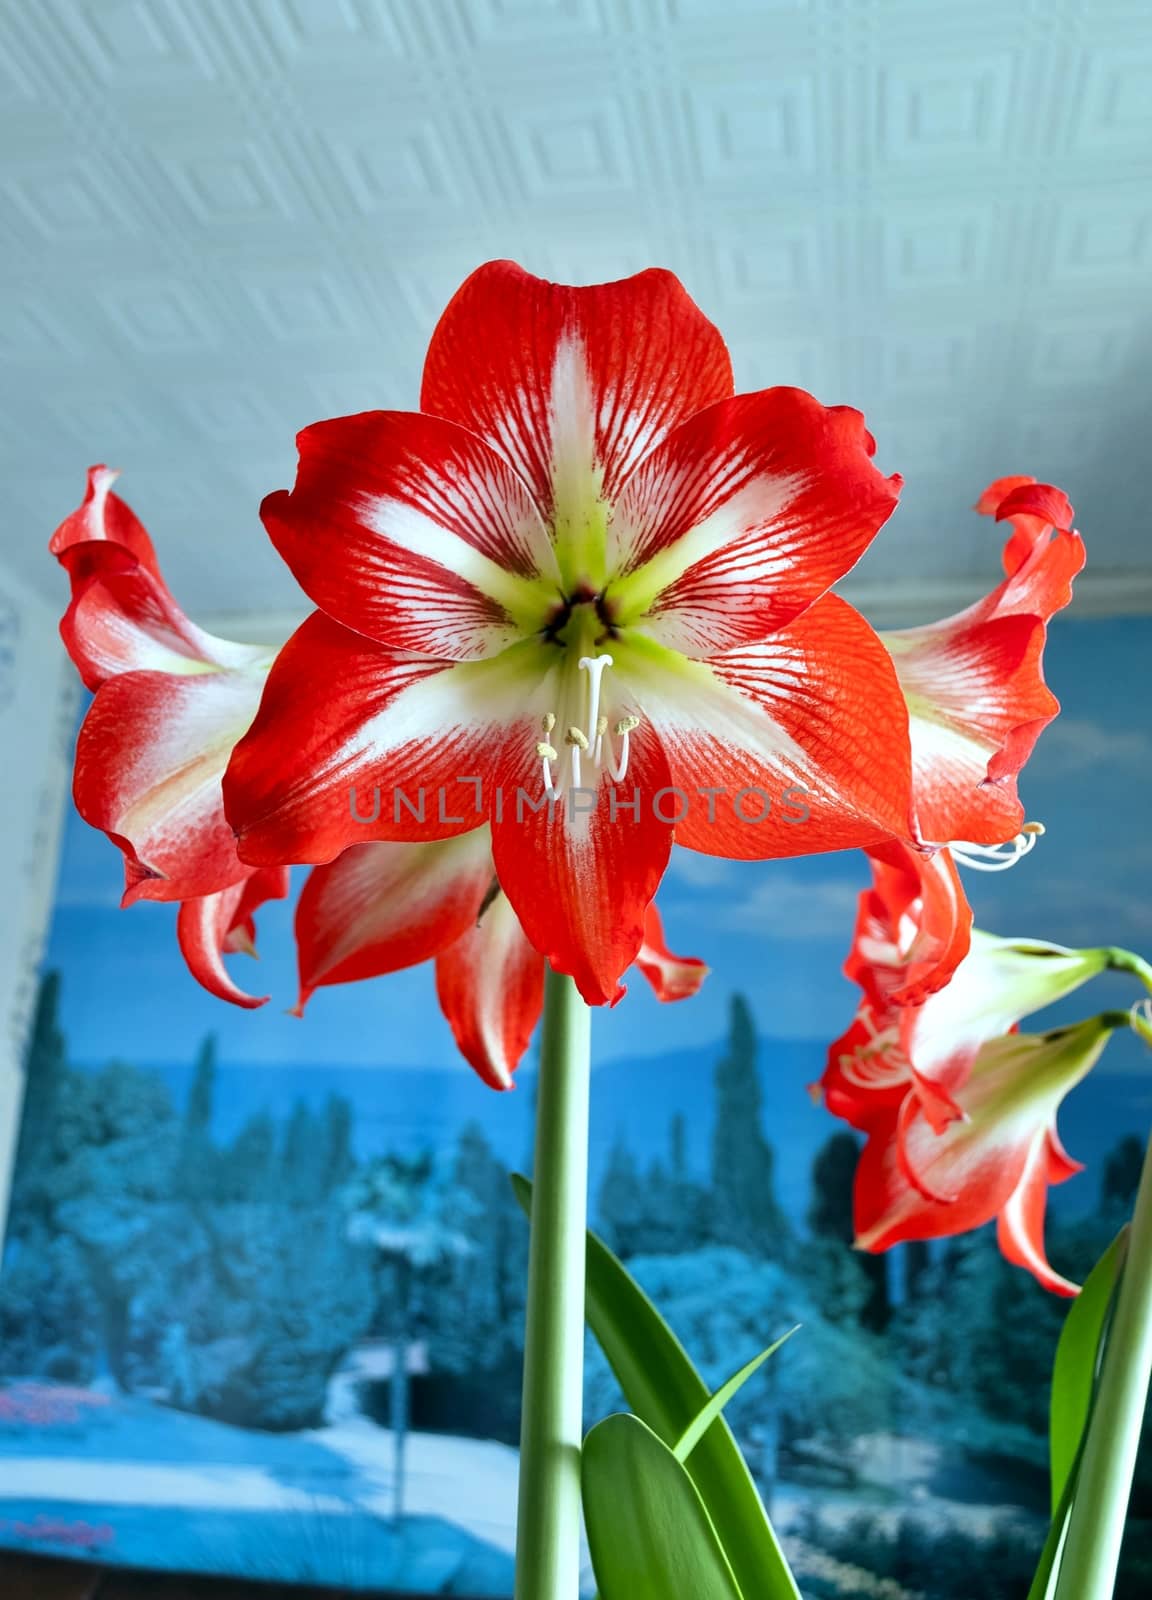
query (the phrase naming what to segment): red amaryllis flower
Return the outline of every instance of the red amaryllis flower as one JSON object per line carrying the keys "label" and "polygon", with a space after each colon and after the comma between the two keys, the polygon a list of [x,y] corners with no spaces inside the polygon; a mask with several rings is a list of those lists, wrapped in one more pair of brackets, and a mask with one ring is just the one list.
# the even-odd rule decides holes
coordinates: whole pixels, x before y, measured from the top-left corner
{"label": "red amaryllis flower", "polygon": [[[313,869],[300,896],[296,920],[301,989],[298,1012],[318,987],[378,976],[434,958],[438,998],[461,1052],[485,1082],[498,1089],[511,1088],[514,1071],[528,1045],[543,1005],[544,959],[527,940],[509,902],[496,881],[487,827],[451,839],[427,844],[368,842],[350,847],[333,862]],[[663,1001],[686,998],[698,990],[709,969],[700,960],[673,956],[666,946],[654,903],[645,912],[644,940],[635,962]]]}
{"label": "red amaryllis flower", "polygon": [[531,942],[594,1003],[609,1001],[642,942],[644,918],[673,841],[707,853],[753,858],[845,848],[908,832],[910,776],[904,705],[889,657],[866,622],[827,589],[852,566],[894,507],[900,480],[879,474],[861,415],[788,388],[735,397],[724,341],[670,274],[658,270],[592,289],[550,285],[505,262],[480,268],[459,291],[436,328],[425,366],[420,413],[377,412],[319,423],[301,432],[296,487],[267,497],[261,512],[272,540],[319,609],[277,659],[254,727],[235,752],[225,783],[227,811],[250,863],[325,862],[364,839],[428,842],[489,824],[498,878]]}
{"label": "red amaryllis flower", "polygon": [[185,902],[178,919],[179,942],[194,976],[212,992],[244,1006],[264,1003],[236,989],[223,967],[221,954],[251,941],[251,915],[259,904],[287,893],[287,868],[259,871],[240,859],[222,807],[221,779],[235,743],[253,719],[274,651],[215,638],[187,619],[164,583],[149,536],[130,508],[110,488],[118,474],[100,465],[90,469],[83,503],[58,528],[49,546],[70,575],[72,599],[60,627],[66,649],[94,698],[78,737],[73,794],[81,817],[107,834],[125,856],[125,905],[144,900]]}
{"label": "red amaryllis flower", "polygon": [[843,968],[846,976],[858,983],[867,998],[878,1005],[914,1005],[947,984],[969,947],[973,916],[951,852],[946,849],[926,853],[894,840],[867,850],[874,884],[860,895],[852,948]]}
{"label": "red amaryllis flower", "polygon": [[1063,492],[1030,478],[999,479],[980,496],[976,509],[1011,524],[1012,532],[1004,550],[1005,579],[993,592],[963,612],[933,625],[880,635],[891,654],[907,704],[911,735],[915,819],[919,838],[933,845],[966,840],[983,847],[1006,842],[1018,833],[1025,816],[1016,794],[1016,779],[1043,729],[1059,711],[1058,701],[1043,682],[1042,659],[1048,619],[1071,600],[1072,581],[1085,562],[1084,546],[1072,526],[1072,508]]}
{"label": "red amaryllis flower", "polygon": [[1015,1028],[1022,1019],[1069,994],[1110,965],[1113,953],[1107,948],[1074,950],[1040,941],[1005,939],[972,929],[969,950],[948,983],[915,1004],[899,1005],[875,989],[864,998],[848,1031],[830,1047],[827,1066],[819,1087],[828,1110],[865,1132],[893,1112],[899,1113],[899,1129],[920,1116],[939,1132],[963,1114],[959,1096],[981,1046]]}
{"label": "red amaryllis flower", "polygon": [[1127,1012],[1096,1016],[1075,1026],[1038,1036],[1011,1034],[984,1044],[956,1098],[964,1116],[938,1134],[919,1110],[908,1116],[891,1109],[872,1126],[857,1172],[854,1204],[857,1247],[876,1252],[902,1241],[957,1235],[996,1219],[1001,1250],[1010,1261],[1027,1269],[1049,1290],[1073,1296],[1078,1287],[1052,1269],[1046,1258],[1043,1235],[1047,1188],[1082,1170],[1065,1152],[1057,1135],[1056,1114],[1062,1099],[1094,1066],[1113,1028],[1127,1024]]}

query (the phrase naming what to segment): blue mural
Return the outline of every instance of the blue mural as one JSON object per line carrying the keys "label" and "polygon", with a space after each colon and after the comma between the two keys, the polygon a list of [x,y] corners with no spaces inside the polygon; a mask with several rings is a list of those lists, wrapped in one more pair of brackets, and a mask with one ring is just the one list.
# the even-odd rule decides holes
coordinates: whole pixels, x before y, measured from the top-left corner
{"label": "blue mural", "polygon": [[[527,1063],[513,1094],[494,1095],[461,1064],[435,1003],[430,967],[315,996],[303,1021],[285,1014],[295,997],[289,906],[261,913],[262,986],[278,998],[258,1013],[230,1009],[198,990],[178,958],[172,909],[146,904],[120,914],[117,852],[70,816],[37,1016],[0,1292],[0,1542],[130,1565],[473,1597],[511,1595],[525,1231],[506,1174],[529,1166],[534,1074]],[[969,1600],[975,1561],[989,1600],[1022,1598],[1046,1523],[1046,1379],[1065,1304],[1001,1261],[990,1232],[867,1258],[848,1248],[856,1141],[806,1094],[856,999],[840,972],[867,863],[858,854],[752,865],[677,853],[661,901],[672,948],[705,957],[714,971],[699,998],[663,1008],[640,986],[596,1021],[591,1209],[601,1231],[653,1295],[711,1382],[798,1321],[804,1328],[734,1403],[730,1416],[787,1543],[806,1595]],[[1152,623],[1121,619],[1056,624],[1048,674],[1065,707],[1026,771],[1023,796],[1047,836],[1013,872],[967,879],[979,926],[1067,943],[1152,949],[1146,798],[1152,755],[1146,695]],[[1087,1172],[1054,1192],[1049,1251],[1060,1270],[1082,1276],[1130,1206],[1152,1110],[1150,1063],[1133,1037],[1116,1036],[1097,1070],[1064,1107],[1063,1138]],[[1152,1575],[1152,1456],[1145,1452],[1121,1594],[1145,1594]],[[1121,978],[1108,977],[1052,1014],[1070,1018],[1134,998]],[[590,1420],[619,1403],[610,1372],[590,1345],[586,1401]],[[356,1227],[369,1202],[378,1227]]]}

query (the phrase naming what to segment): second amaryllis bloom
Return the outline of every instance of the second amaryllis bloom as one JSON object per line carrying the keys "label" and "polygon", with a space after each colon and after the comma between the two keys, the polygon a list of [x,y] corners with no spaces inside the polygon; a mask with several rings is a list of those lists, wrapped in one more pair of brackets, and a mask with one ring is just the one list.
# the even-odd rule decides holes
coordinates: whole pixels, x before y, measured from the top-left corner
{"label": "second amaryllis bloom", "polygon": [[975,859],[1016,836],[1025,820],[1015,783],[1041,732],[1056,715],[1060,705],[1043,679],[1043,656],[1048,620],[1071,601],[1073,580],[1085,564],[1085,547],[1073,525],[1073,510],[1063,491],[1029,477],[1010,477],[992,482],[979,498],[974,509],[1012,528],[1003,552],[1004,579],[992,592],[959,614],[930,625],[882,634],[907,704],[911,743],[916,836],[934,847],[964,840],[975,846]]}
{"label": "second amaryllis bloom", "polygon": [[57,528],[49,545],[70,578],[71,601],[59,628],[69,655],[94,698],[77,740],[73,793],[79,814],[120,848],[125,866],[124,906],[142,900],[178,902],[177,939],[194,978],[216,996],[248,1008],[265,1002],[239,989],[221,959],[228,951],[253,950],[253,912],[263,903],[288,893],[288,866],[256,868],[241,859],[223,808],[221,781],[233,748],[255,716],[274,650],[220,639],[199,628],[183,613],[164,582],[150,537],[131,509],[111,488],[118,474],[101,465],[90,468],[83,502]]}
{"label": "second amaryllis bloom", "polygon": [[594,1004],[613,1000],[643,941],[644,915],[676,842],[712,854],[751,858],[811,853],[909,836],[911,771],[905,705],[890,656],[863,618],[828,590],[856,561],[895,506],[900,481],[878,473],[861,415],[789,388],[736,397],[722,337],[668,272],[585,289],[546,284],[507,262],[477,270],[445,311],[428,351],[419,413],[376,412],[319,423],[301,432],[296,487],[269,496],[261,511],[272,540],[318,608],[277,659],[254,726],[235,751],[224,786],[242,857],[254,865],[327,861],[364,840],[431,842],[487,825],[498,879],[532,944]]}
{"label": "second amaryllis bloom", "polygon": [[1042,1035],[1007,1034],[982,1046],[956,1099],[963,1115],[940,1134],[917,1107],[910,1116],[891,1108],[872,1124],[856,1175],[854,1202],[856,1245],[863,1250],[880,1251],[902,1241],[955,1236],[996,1220],[999,1245],[1007,1259],[1031,1272],[1043,1286],[1058,1294],[1076,1295],[1077,1286],[1050,1266],[1043,1243],[1047,1189],[1083,1170],[1062,1148],[1055,1121],[1062,1098],[1094,1067],[1112,1031],[1129,1023],[1128,1013],[1115,1011]]}
{"label": "second amaryllis bloom", "polygon": [[902,1111],[902,1125],[915,1115],[922,1115],[939,1133],[964,1114],[958,1097],[982,1045],[1014,1029],[1023,1019],[1069,995],[1112,964],[1115,953],[1106,947],[1076,950],[1041,941],[1002,938],[973,929],[968,953],[945,985],[916,1004],[904,1005],[866,994],[849,1029],[831,1046],[820,1088],[827,1109],[864,1131],[892,1108]]}

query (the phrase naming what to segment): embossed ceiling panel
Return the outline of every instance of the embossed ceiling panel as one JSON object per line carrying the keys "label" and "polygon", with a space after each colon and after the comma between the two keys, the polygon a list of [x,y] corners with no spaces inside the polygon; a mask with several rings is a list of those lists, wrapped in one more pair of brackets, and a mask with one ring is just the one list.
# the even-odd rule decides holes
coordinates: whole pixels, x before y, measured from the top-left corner
{"label": "embossed ceiling panel", "polygon": [[1152,349],[1152,6],[1132,0],[540,0],[3,0],[0,93],[0,357],[3,361],[4,560],[41,591],[56,592],[43,541],[78,496],[87,463],[106,459],[124,469],[123,487],[158,537],[174,588],[199,613],[300,607],[300,594],[265,542],[255,510],[263,493],[292,480],[295,428],[324,414],[415,402],[422,351],[439,308],[478,261],[506,254],[544,275],[586,283],[661,263],[675,269],[730,338],[742,386],[793,383],[866,409],[885,467],[906,474],[905,502],[856,579],[893,596],[947,585],[964,594],[994,569],[996,537],[965,510],[987,479],[1012,470],[1057,477],[1074,495],[1096,573],[1123,602],[1152,592],[1145,479]]}

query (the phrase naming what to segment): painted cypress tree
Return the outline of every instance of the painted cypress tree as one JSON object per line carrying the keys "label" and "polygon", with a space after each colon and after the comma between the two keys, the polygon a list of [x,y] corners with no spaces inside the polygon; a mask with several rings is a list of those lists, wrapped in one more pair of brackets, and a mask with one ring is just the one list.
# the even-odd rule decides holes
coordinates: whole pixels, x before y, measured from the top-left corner
{"label": "painted cypress tree", "polygon": [[214,1195],[217,1175],[217,1152],[213,1142],[212,1127],[214,1114],[217,1055],[215,1035],[209,1034],[204,1038],[199,1049],[183,1117],[176,1175],[176,1191],[182,1196],[193,1199],[208,1198]]}
{"label": "painted cypress tree", "polygon": [[926,1292],[931,1266],[931,1250],[927,1240],[911,1240],[902,1247],[904,1296],[906,1301],[914,1301]]}
{"label": "painted cypress tree", "polygon": [[757,1039],[751,1013],[744,996],[734,995],[731,1002],[728,1045],[715,1070],[715,1117],[712,1146],[712,1231],[715,1241],[766,1256],[779,1255],[787,1237],[787,1226],[775,1196],[773,1152],[764,1135],[762,1123],[762,1094],[757,1061]]}
{"label": "painted cypress tree", "polygon": [[865,1292],[858,1313],[860,1324],[874,1332],[883,1332],[891,1318],[887,1256],[860,1253],[848,1255],[854,1236],[853,1209],[853,1187],[859,1156],[859,1147],[854,1134],[839,1132],[831,1136],[817,1153],[812,1166],[812,1195],[807,1220],[814,1237],[831,1242],[864,1280]]}
{"label": "painted cypress tree", "polygon": [[610,1247],[618,1254],[625,1257],[636,1252],[642,1222],[643,1192],[635,1160],[621,1128],[617,1133],[598,1189],[596,1210],[599,1227]]}
{"label": "painted cypress tree", "polygon": [[1101,1185],[1101,1209],[1107,1213],[1116,1210],[1127,1212],[1132,1208],[1139,1182],[1144,1155],[1143,1143],[1136,1135],[1128,1135],[1117,1143],[1106,1158]]}

